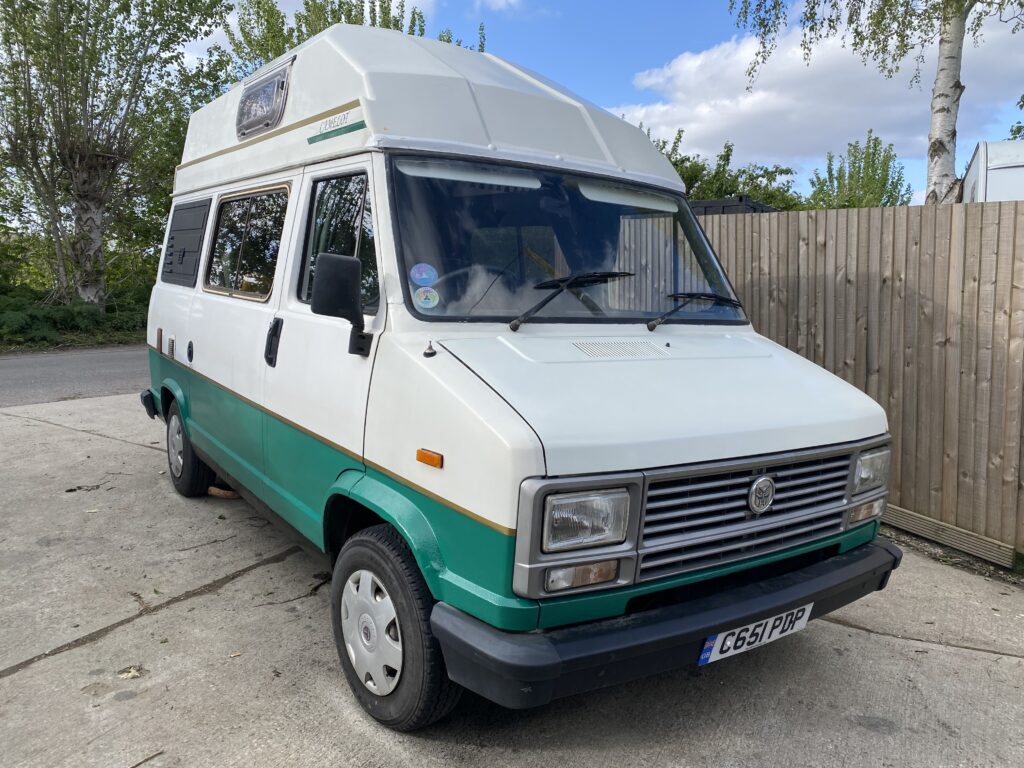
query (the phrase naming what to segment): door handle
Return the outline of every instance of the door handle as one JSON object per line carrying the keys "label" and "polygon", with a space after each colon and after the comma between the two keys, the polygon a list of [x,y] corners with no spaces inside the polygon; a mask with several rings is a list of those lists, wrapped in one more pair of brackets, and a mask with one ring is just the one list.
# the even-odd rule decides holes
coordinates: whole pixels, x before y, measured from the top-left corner
{"label": "door handle", "polygon": [[283,325],[283,318],[275,317],[272,321],[268,330],[265,347],[264,356],[265,362],[271,367],[276,367],[278,349]]}

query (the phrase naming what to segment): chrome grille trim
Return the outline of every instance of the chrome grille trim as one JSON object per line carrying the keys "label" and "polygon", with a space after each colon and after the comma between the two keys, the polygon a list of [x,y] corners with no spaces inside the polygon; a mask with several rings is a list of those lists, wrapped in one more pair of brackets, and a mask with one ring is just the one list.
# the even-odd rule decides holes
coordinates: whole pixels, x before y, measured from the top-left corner
{"label": "chrome grille trim", "polygon": [[645,555],[642,559],[639,580],[646,581],[680,573],[738,561],[749,557],[769,554],[803,544],[841,532],[844,513],[840,508],[821,518],[815,518],[795,526],[784,526],[770,535],[760,536],[753,540],[747,535],[718,541],[718,546],[692,547],[681,546],[673,550],[667,550],[665,555],[649,559]]}
{"label": "chrome grille trim", "polygon": [[[765,555],[825,538],[844,531],[846,508],[850,505],[849,484],[856,455],[869,444],[884,441],[875,440],[820,449],[687,467],[645,471],[645,506],[640,528],[637,582],[643,582]],[[746,498],[752,482],[763,473],[776,482],[775,500],[769,510],[757,517],[750,516]]]}

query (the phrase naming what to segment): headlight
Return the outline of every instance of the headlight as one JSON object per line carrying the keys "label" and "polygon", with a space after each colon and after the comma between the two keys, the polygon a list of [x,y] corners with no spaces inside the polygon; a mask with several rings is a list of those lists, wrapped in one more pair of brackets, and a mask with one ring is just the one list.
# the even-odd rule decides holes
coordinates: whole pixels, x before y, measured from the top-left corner
{"label": "headlight", "polygon": [[554,552],[621,543],[626,537],[630,493],[624,488],[600,491],[554,494],[545,499],[542,547],[544,552]]}
{"label": "headlight", "polygon": [[853,487],[853,494],[855,495],[882,487],[888,484],[890,465],[891,450],[887,447],[860,454],[858,458],[855,469]]}

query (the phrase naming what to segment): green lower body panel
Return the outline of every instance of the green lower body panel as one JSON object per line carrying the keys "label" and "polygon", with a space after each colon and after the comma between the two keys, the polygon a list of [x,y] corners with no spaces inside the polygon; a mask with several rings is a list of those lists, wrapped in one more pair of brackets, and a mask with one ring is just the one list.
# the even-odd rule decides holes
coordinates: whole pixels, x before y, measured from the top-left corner
{"label": "green lower body panel", "polygon": [[524,631],[537,628],[538,602],[517,597],[511,593],[515,537],[495,530],[371,467],[364,478],[353,490],[353,496],[371,508],[387,509],[408,522],[414,515],[398,513],[408,503],[419,511],[429,531],[402,531],[412,546],[434,596],[491,625],[510,631]]}
{"label": "green lower body panel", "polygon": [[361,461],[271,415],[265,414],[264,426],[266,465],[264,502],[321,550],[325,550],[324,531],[325,492],[334,485],[341,474],[350,471],[362,472],[366,469]]}
{"label": "green lower body panel", "polygon": [[[263,469],[263,412],[241,398],[227,394],[225,390],[206,379],[194,376],[189,385],[189,412],[185,419],[190,438],[199,449],[214,459],[222,468],[251,492],[262,499],[266,497]],[[284,518],[292,523],[291,515]]]}

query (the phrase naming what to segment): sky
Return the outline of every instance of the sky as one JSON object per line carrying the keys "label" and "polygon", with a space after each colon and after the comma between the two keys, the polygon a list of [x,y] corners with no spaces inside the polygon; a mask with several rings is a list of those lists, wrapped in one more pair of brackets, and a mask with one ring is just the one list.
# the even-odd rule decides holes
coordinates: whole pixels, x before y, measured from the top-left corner
{"label": "sky", "polygon": [[[919,203],[923,197],[931,83],[935,60],[934,51],[927,51],[921,86],[911,86],[912,60],[890,81],[837,42],[818,47],[808,66],[802,59],[797,30],[784,34],[776,51],[750,88],[746,70],[757,44],[736,27],[725,0],[450,0],[406,0],[424,10],[430,36],[448,26],[468,43],[475,43],[479,21],[486,23],[487,51],[538,72],[632,122],[649,126],[656,137],[672,137],[678,127],[684,129],[683,151],[714,158],[726,140],[735,143],[735,162],[779,163],[797,169],[798,190],[808,191],[807,179],[814,168],[823,168],[827,151],[844,154],[847,142],[864,139],[869,128],[895,147]],[[962,79],[965,86],[958,123],[957,171],[962,174],[978,141],[1006,139],[1011,124],[1024,116],[1015,104],[1024,90],[1024,34],[1012,37],[1005,25],[995,22],[986,26],[980,47],[966,46]],[[299,6],[301,0],[284,0],[282,7]]]}

